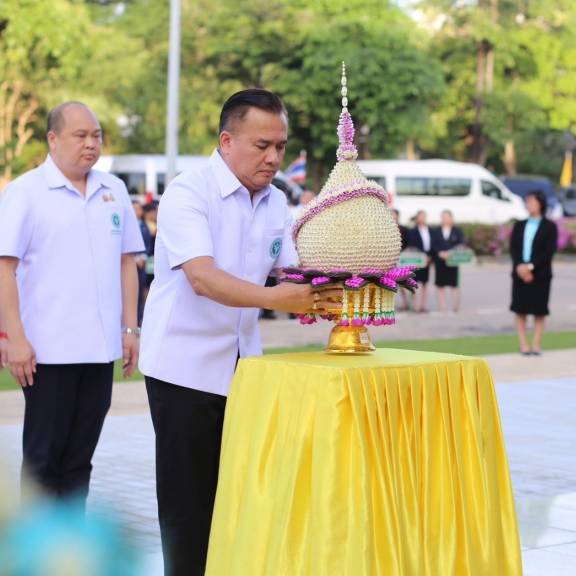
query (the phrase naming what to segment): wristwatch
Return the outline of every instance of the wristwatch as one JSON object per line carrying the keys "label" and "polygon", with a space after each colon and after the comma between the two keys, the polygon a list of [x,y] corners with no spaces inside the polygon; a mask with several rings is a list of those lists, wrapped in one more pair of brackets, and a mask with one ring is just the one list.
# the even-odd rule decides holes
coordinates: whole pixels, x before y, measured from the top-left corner
{"label": "wristwatch", "polygon": [[126,327],[122,329],[122,334],[126,335],[130,335],[132,334],[139,337],[141,332],[140,328],[139,327],[133,328]]}

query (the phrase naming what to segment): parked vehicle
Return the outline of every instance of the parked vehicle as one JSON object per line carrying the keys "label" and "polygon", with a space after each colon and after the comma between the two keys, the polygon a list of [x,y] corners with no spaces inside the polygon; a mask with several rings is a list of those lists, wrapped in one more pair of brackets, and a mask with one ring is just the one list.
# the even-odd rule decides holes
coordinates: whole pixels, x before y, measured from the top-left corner
{"label": "parked vehicle", "polygon": [[544,176],[530,175],[517,175],[513,176],[501,176],[502,182],[515,194],[523,198],[530,192],[538,190],[542,191],[546,196],[548,204],[548,208],[547,215],[551,218],[555,219],[563,217],[563,212],[562,207],[558,199],[553,182],[548,178]]}
{"label": "parked vehicle", "polygon": [[[101,156],[96,165],[96,169],[116,175],[124,181],[130,194],[141,196],[151,193],[155,199],[165,191],[166,159],[165,155],[117,155],[115,156]],[[183,156],[178,156],[176,164],[177,173],[190,169],[206,161],[207,157],[201,156]]]}
{"label": "parked vehicle", "polygon": [[496,224],[527,217],[527,212],[521,199],[510,191],[497,177],[481,166],[474,164],[443,160],[418,160],[414,161],[402,160],[372,160],[359,162],[359,166],[367,177],[380,183],[391,196],[393,206],[399,210],[401,223],[408,224],[418,210],[426,210],[429,224],[440,224],[442,210],[452,210],[456,222],[483,223]]}
{"label": "parked vehicle", "polygon": [[[95,167],[96,169],[114,174],[124,181],[130,194],[137,196],[144,196],[149,193],[156,199],[165,191],[166,157],[163,155],[117,155],[115,156],[101,156]],[[287,178],[280,170],[276,175],[273,182],[287,194],[289,201],[296,203],[302,192],[302,188]],[[207,161],[208,156],[192,156],[182,155],[177,158],[177,173],[193,168]]]}
{"label": "parked vehicle", "polygon": [[560,189],[558,196],[561,205],[565,216],[576,216],[576,186]]}

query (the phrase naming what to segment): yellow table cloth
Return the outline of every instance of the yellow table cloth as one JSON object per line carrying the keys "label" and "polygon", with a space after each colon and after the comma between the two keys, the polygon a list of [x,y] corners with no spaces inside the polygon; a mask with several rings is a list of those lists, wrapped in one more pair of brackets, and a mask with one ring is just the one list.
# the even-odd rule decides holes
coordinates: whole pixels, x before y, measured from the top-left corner
{"label": "yellow table cloth", "polygon": [[338,356],[315,353],[277,355],[241,360],[233,382],[226,411],[219,482],[212,525],[207,576],[514,576],[522,574],[519,540],[510,479],[491,373],[484,360],[453,355],[388,349],[381,349],[369,356]]}

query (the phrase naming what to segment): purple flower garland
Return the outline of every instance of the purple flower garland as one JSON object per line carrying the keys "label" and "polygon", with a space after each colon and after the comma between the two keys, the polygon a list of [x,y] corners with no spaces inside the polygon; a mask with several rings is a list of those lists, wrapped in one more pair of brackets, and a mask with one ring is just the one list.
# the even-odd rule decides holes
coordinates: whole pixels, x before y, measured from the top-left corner
{"label": "purple flower garland", "polygon": [[366,196],[376,197],[387,205],[388,203],[388,198],[387,194],[371,188],[366,189],[351,190],[344,192],[335,196],[332,196],[324,200],[306,212],[295,224],[292,233],[294,241],[297,242],[297,237],[303,225],[327,208],[352,199],[357,197]]}
{"label": "purple flower garland", "polygon": [[326,272],[314,269],[291,267],[283,269],[284,276],[283,281],[302,284],[311,284],[316,287],[330,284],[343,283],[345,289],[353,291],[359,290],[370,283],[395,293],[400,285],[413,293],[419,284],[413,279],[415,266],[405,266],[386,270],[382,270],[371,268],[367,268],[356,274],[340,269],[334,269]]}

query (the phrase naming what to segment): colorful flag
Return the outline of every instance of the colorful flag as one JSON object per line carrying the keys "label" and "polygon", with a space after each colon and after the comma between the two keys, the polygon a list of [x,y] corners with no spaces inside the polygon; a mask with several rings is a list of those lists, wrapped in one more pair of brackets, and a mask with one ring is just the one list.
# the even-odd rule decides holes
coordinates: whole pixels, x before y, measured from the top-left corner
{"label": "colorful flag", "polygon": [[564,162],[560,178],[560,186],[563,188],[569,187],[572,183],[573,177],[573,162],[572,151],[566,150],[565,155]]}
{"label": "colorful flag", "polygon": [[306,168],[307,156],[306,151],[302,150],[299,155],[286,169],[285,174],[289,179],[298,184],[304,184],[306,179]]}

